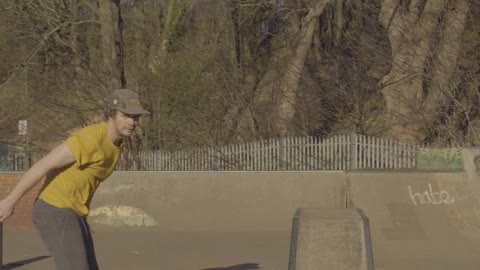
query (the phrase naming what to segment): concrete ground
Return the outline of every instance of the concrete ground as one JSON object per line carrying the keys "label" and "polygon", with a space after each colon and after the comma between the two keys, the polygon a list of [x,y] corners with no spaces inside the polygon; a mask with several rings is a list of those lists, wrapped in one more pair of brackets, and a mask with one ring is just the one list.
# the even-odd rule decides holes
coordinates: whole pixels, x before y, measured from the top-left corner
{"label": "concrete ground", "polygon": [[[93,225],[97,257],[101,269],[130,270],[156,270],[160,269],[171,270],[248,270],[252,269],[275,270],[288,270],[288,264],[290,237],[290,232],[165,232],[154,228],[140,227],[121,227],[102,225]],[[4,231],[3,238],[3,270],[17,269],[22,270],[45,270],[54,269],[52,260],[34,229],[25,231]]]}

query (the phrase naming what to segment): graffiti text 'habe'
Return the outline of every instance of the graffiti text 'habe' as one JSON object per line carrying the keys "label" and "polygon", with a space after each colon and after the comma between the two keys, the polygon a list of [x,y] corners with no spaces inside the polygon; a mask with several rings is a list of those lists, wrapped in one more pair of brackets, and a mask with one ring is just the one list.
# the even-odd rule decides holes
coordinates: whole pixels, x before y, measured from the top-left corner
{"label": "graffiti text 'habe'", "polygon": [[409,194],[412,201],[415,205],[422,205],[424,204],[431,205],[450,204],[455,202],[455,199],[451,197],[449,193],[446,191],[442,190],[438,191],[434,191],[432,186],[429,182],[428,187],[428,189],[422,192],[416,192],[412,191],[412,187],[408,185]]}

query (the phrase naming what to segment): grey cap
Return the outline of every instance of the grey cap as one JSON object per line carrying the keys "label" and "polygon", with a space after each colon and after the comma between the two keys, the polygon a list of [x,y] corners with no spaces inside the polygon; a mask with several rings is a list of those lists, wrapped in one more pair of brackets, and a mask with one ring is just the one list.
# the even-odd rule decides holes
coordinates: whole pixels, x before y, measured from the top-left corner
{"label": "grey cap", "polygon": [[141,104],[139,99],[139,95],[131,90],[125,89],[120,89],[115,91],[108,97],[107,102],[107,106],[111,109],[117,110],[126,114],[139,115],[152,114],[144,109]]}

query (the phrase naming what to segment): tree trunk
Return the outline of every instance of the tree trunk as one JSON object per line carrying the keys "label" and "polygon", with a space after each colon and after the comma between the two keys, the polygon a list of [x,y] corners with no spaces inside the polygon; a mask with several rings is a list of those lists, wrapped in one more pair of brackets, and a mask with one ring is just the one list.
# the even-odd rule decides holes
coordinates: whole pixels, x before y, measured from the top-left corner
{"label": "tree trunk", "polygon": [[[386,117],[389,124],[387,137],[395,138],[403,141],[416,142],[421,142],[428,132],[428,123],[425,118],[425,108],[423,103],[424,91],[430,89],[424,89],[426,80],[429,76],[426,70],[427,61],[432,55],[436,35],[438,35],[440,18],[449,12],[446,8],[449,2],[448,0],[426,0],[428,1],[413,0],[409,2],[401,2],[394,0],[384,0],[380,15],[380,21],[387,30],[392,50],[392,68],[389,74],[382,78],[381,82],[386,108]],[[441,32],[441,36],[452,34],[447,25],[446,31]],[[445,46],[448,50],[459,46],[454,43]],[[441,75],[449,77],[451,73],[444,69]],[[457,24],[464,24],[462,18],[458,18]],[[431,103],[431,111],[439,108]],[[443,37],[444,42],[449,42],[450,37]],[[432,91],[430,96],[437,95]],[[465,0],[457,0],[459,4]],[[437,70],[435,66],[430,70]],[[438,104],[438,100],[433,103]],[[454,65],[449,67],[453,69]],[[453,27],[458,30],[458,27]]]}
{"label": "tree trunk", "polygon": [[281,80],[278,85],[273,85],[277,90],[273,90],[279,94],[277,117],[275,125],[278,136],[286,136],[290,131],[290,129],[295,112],[297,91],[301,76],[305,63],[306,57],[312,43],[314,30],[320,16],[328,3],[329,2],[325,0],[320,2],[317,6],[310,10],[306,16],[302,21],[301,28],[298,33],[297,44],[290,60],[284,72]]}
{"label": "tree trunk", "polygon": [[334,19],[335,22],[334,37],[335,44],[336,46],[340,45],[342,34],[344,22],[344,18],[343,14],[344,10],[344,5],[343,1],[336,1],[335,4],[335,10]]}
{"label": "tree trunk", "polygon": [[424,113],[427,126],[434,124],[434,121],[438,118],[441,107],[447,103],[453,95],[450,90],[454,87],[455,82],[454,77],[460,51],[462,36],[465,26],[465,21],[468,11],[468,4],[466,0],[450,1],[451,6],[448,13],[445,16],[444,24],[445,26],[442,32],[442,39],[437,42],[438,46],[438,53],[435,58],[430,61],[434,64],[430,70],[430,75],[431,81],[428,90],[428,94],[425,98],[424,103]]}
{"label": "tree trunk", "polygon": [[100,0],[97,2],[98,8],[98,19],[100,23],[100,40],[102,63],[102,68],[106,73],[106,82],[107,87],[118,88],[121,86],[121,76],[119,68],[119,49],[116,44],[119,44],[120,41],[117,40],[119,36],[118,21],[118,7],[112,0]]}
{"label": "tree trunk", "polygon": [[150,48],[150,60],[148,66],[150,71],[153,73],[156,71],[160,70],[162,65],[165,61],[168,50],[168,46],[176,31],[177,25],[181,18],[184,14],[186,5],[185,0],[169,0],[167,4],[165,17],[162,23],[164,27],[158,37],[155,41]]}

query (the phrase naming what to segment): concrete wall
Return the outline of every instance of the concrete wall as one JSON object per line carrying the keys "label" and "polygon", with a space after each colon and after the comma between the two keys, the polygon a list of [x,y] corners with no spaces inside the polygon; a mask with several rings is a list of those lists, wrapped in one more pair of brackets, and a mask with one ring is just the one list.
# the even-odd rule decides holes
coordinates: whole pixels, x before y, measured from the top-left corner
{"label": "concrete wall", "polygon": [[[156,221],[160,229],[181,231],[228,230],[234,231],[277,230],[289,231],[296,208],[362,208],[372,222],[372,230],[379,232],[375,237],[379,239],[409,238],[393,228],[405,228],[406,225],[411,226],[409,230],[413,237],[422,235],[422,231],[416,227],[415,215],[421,225],[422,219],[432,220],[426,213],[435,213],[434,217],[445,215],[453,218],[447,221],[460,234],[469,235],[476,230],[478,222],[472,218],[480,215],[480,181],[476,181],[474,169],[458,172],[328,172],[324,171],[300,172],[114,172],[112,176],[101,185],[92,203],[92,211],[110,206],[116,208],[120,206],[135,209]],[[14,217],[8,220],[6,225],[25,227],[31,226],[31,206],[41,184],[24,197],[16,209]],[[0,173],[0,196],[4,197],[11,189],[21,175],[17,173]]]}
{"label": "concrete wall", "polygon": [[464,149],[463,153],[465,170],[461,172],[409,172],[399,173],[351,172],[347,174],[348,208],[362,208],[370,221],[375,264],[376,268],[390,268],[394,266],[399,269],[477,269],[480,264],[480,205],[480,179],[476,172],[474,158],[480,156],[480,151],[476,149]]}
{"label": "concrete wall", "polygon": [[[412,211],[440,212],[458,216],[456,227],[461,231],[466,229],[469,233],[474,224],[462,218],[478,214],[475,205],[479,205],[476,193],[479,189],[473,188],[463,172],[386,172],[319,172],[114,172],[112,176],[100,186],[92,203],[92,212],[108,206],[138,209],[137,215],[143,214],[153,219],[161,229],[184,231],[224,230],[242,231],[265,230],[290,230],[292,218],[297,208],[362,208],[372,221],[373,231],[383,231],[377,224],[390,224],[391,228],[403,227],[406,221],[401,215],[411,215]],[[15,210],[15,214],[5,224],[7,228],[31,228],[31,208],[40,184],[23,198]],[[14,187],[21,173],[0,173],[0,195],[2,199]],[[399,232],[394,230],[381,237],[392,237]],[[103,214],[112,216],[118,214],[111,211]],[[410,233],[420,233],[418,229]],[[414,215],[425,216],[420,212]],[[132,213],[125,213],[133,217]]]}
{"label": "concrete wall", "polygon": [[153,218],[161,229],[179,231],[204,231],[208,230],[223,231],[270,231],[289,230],[295,210],[300,207],[321,208],[344,208],[346,204],[345,190],[346,176],[344,172],[115,172],[110,179],[101,185],[92,203],[93,210],[103,206],[129,206],[142,210]]}

